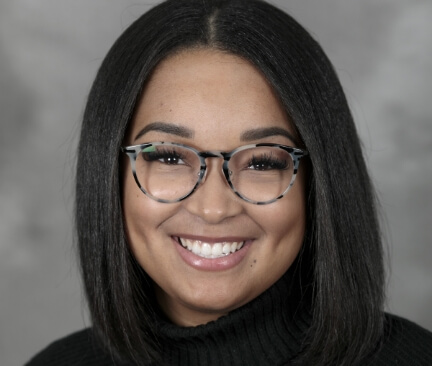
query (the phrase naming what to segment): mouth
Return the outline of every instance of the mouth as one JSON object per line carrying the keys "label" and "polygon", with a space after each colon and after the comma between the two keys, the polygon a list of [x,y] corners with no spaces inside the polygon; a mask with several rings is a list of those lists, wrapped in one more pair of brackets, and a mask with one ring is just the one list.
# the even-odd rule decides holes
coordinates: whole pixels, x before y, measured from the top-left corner
{"label": "mouth", "polygon": [[198,240],[194,240],[178,237],[177,236],[176,241],[186,249],[198,256],[203,258],[207,258],[211,259],[224,257],[236,252],[242,248],[245,242],[246,241],[229,242],[225,241],[221,242],[209,243],[204,241]]}

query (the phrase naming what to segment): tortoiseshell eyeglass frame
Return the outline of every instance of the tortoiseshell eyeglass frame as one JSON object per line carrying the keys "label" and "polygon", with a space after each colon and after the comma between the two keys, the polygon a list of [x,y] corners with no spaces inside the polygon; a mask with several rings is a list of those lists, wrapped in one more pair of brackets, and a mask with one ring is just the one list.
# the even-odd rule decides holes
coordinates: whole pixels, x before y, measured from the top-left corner
{"label": "tortoiseshell eyeglass frame", "polygon": [[[125,153],[129,157],[133,175],[137,185],[144,194],[156,201],[163,203],[172,203],[179,202],[186,199],[194,193],[200,185],[206,173],[207,169],[206,158],[222,158],[224,161],[222,166],[222,170],[228,184],[234,193],[243,200],[252,204],[259,205],[269,204],[278,200],[285,196],[293,185],[296,177],[301,159],[309,154],[306,150],[280,144],[266,143],[250,144],[241,146],[229,152],[219,151],[199,151],[189,146],[180,143],[164,142],[150,142],[142,144],[121,147],[121,151]],[[289,153],[293,162],[293,172],[291,180],[287,188],[279,195],[271,200],[263,201],[257,201],[249,199],[236,190],[230,178],[230,173],[228,165],[231,158],[237,153],[244,150],[256,147],[270,147],[282,149]],[[138,156],[144,149],[155,146],[162,146],[160,145],[168,146],[181,147],[189,150],[195,154],[200,160],[200,169],[198,174],[196,183],[192,189],[186,194],[175,200],[171,200],[161,199],[152,195],[143,188],[140,183],[137,176],[135,163]]]}

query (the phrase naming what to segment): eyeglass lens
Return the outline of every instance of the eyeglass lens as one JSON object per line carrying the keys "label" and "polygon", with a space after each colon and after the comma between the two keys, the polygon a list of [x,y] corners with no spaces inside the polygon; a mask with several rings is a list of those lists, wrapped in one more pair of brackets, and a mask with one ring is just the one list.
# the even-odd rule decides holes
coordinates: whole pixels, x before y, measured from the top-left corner
{"label": "eyeglass lens", "polygon": [[[151,196],[157,199],[169,201],[176,201],[189,194],[198,182],[200,178],[201,162],[199,156],[192,150],[182,146],[156,145],[151,145],[144,148],[137,156],[135,164],[136,176],[142,188]],[[228,164],[229,178],[234,189],[242,196],[252,201],[263,202],[272,200],[284,193],[290,185],[293,175],[293,161],[291,155],[283,149],[276,147],[263,146],[240,150],[233,154]]]}

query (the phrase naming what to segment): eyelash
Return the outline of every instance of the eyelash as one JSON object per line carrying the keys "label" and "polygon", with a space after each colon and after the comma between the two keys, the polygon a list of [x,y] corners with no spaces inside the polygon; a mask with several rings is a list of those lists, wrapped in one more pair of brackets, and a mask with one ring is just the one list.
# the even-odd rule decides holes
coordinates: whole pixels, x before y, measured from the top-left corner
{"label": "eyelash", "polygon": [[183,156],[173,149],[172,150],[164,149],[165,150],[160,149],[158,150],[153,152],[149,152],[143,153],[142,152],[144,160],[152,162],[154,161],[170,159],[176,159],[176,162],[163,162],[166,164],[170,164],[175,165],[180,160],[184,160],[184,156]]}
{"label": "eyelash", "polygon": [[[259,157],[257,157],[253,156],[249,162],[248,161],[247,167],[254,167],[254,169],[259,170],[265,170],[276,169],[281,170],[286,169],[290,166],[286,160],[281,160],[276,158],[272,158],[270,155],[263,155]],[[256,168],[256,166],[265,166],[265,168],[263,169]]]}

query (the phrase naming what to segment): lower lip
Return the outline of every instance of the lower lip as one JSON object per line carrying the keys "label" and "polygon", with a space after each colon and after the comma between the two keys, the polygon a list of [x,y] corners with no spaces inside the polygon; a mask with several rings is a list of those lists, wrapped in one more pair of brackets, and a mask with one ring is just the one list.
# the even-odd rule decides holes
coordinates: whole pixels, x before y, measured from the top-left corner
{"label": "lower lip", "polygon": [[198,256],[185,248],[180,244],[173,238],[172,239],[179,254],[183,261],[187,264],[196,269],[206,271],[221,271],[230,269],[236,266],[243,260],[247,253],[252,243],[252,240],[247,240],[241,249],[235,252],[225,256],[217,258],[205,258]]}

